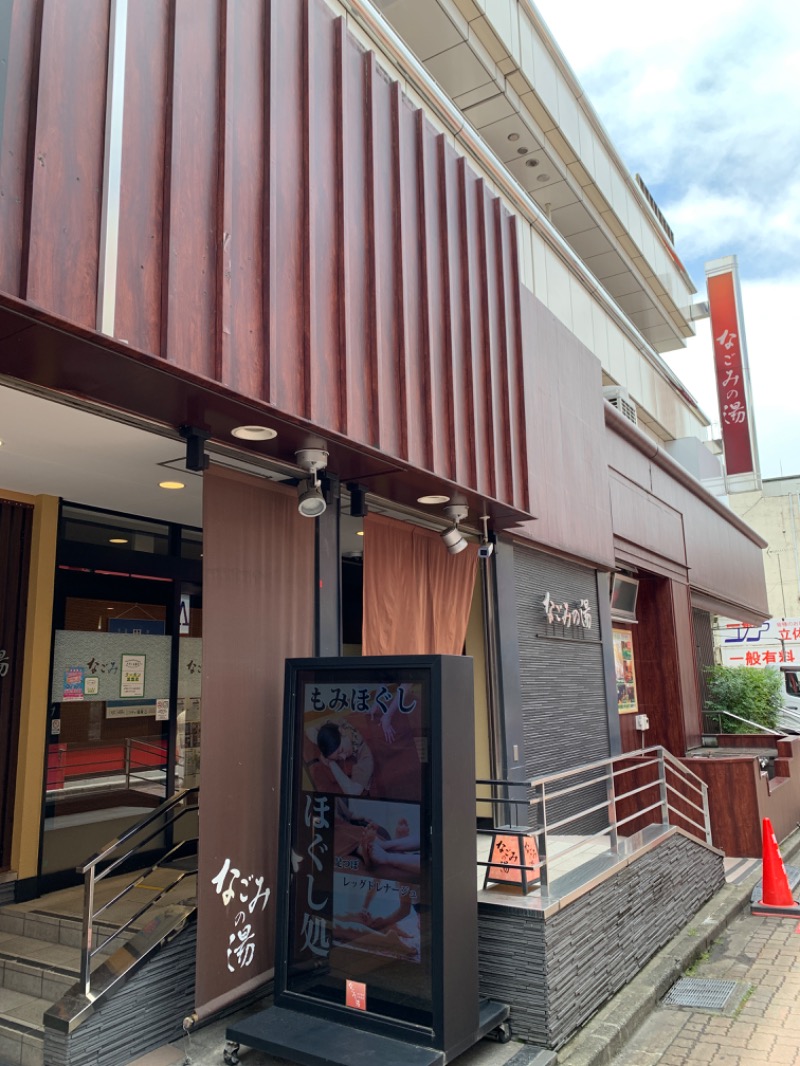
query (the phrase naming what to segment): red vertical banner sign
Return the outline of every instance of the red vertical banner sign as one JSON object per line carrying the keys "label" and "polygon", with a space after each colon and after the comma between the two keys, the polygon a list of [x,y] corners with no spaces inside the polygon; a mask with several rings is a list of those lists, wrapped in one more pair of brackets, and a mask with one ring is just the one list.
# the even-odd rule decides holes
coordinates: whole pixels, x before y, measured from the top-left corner
{"label": "red vertical banner sign", "polygon": [[743,474],[753,472],[754,466],[751,430],[751,414],[748,403],[743,337],[737,304],[735,278],[732,269],[708,277],[707,282],[715,365],[715,373],[727,475]]}

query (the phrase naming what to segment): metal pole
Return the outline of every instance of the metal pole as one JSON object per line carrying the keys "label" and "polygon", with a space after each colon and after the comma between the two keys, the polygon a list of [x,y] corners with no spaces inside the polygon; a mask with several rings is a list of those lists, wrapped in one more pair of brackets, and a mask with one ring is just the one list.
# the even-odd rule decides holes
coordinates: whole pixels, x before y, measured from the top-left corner
{"label": "metal pole", "polygon": [[612,762],[608,768],[606,779],[606,786],[608,806],[608,814],[610,825],[610,833],[609,838],[611,851],[616,851],[618,846],[617,816],[616,811],[614,772],[614,765]]}
{"label": "metal pole", "polygon": [[710,816],[708,800],[708,787],[706,783],[702,781],[702,803],[704,815],[704,824],[705,828],[706,842],[709,846],[713,846],[710,820]]}
{"label": "metal pole", "polygon": [[549,866],[547,860],[548,847],[547,838],[547,819],[545,789],[545,784],[543,781],[540,786],[540,813],[541,827],[539,833],[539,847],[540,875],[541,889],[544,890],[548,887],[549,881]]}
{"label": "metal pole", "polygon": [[85,875],[83,919],[80,972],[80,979],[84,995],[88,996],[90,992],[90,970],[92,953],[93,933],[92,923],[94,898],[94,879],[95,869],[92,865]]}
{"label": "metal pole", "polygon": [[669,825],[669,811],[666,778],[666,762],[664,752],[664,748],[660,746],[658,759],[659,773],[659,779],[660,801],[662,809],[662,825]]}

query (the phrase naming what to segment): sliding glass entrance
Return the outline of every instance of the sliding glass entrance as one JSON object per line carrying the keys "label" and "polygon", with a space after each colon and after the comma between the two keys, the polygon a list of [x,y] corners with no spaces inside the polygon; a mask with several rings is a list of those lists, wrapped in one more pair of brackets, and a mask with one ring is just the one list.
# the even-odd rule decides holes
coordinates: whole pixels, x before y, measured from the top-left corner
{"label": "sliding glass entrance", "polygon": [[63,505],[55,586],[53,652],[46,761],[45,802],[41,873],[44,880],[69,881],[76,866],[158,806],[174,789],[199,782],[199,756],[202,650],[201,541],[199,532],[161,523]]}

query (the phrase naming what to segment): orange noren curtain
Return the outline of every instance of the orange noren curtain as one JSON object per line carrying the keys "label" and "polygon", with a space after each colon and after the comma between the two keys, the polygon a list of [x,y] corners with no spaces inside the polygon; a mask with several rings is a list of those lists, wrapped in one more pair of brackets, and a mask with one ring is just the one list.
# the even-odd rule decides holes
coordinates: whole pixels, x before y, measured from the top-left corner
{"label": "orange noren curtain", "polygon": [[477,545],[470,543],[459,555],[450,555],[436,532],[379,515],[367,515],[364,520],[363,655],[439,654],[463,654],[476,573]]}

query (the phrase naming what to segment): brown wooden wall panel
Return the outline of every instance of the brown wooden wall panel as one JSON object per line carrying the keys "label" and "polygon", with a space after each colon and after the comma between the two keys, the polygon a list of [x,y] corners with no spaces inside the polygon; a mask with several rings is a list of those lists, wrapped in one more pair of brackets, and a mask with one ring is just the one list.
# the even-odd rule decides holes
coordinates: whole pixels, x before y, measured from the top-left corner
{"label": "brown wooden wall panel", "polygon": [[31,202],[26,300],[92,329],[96,322],[99,231],[104,150],[107,59],[109,21],[107,0],[74,0],[69,5],[57,0],[44,0],[38,73],[38,92],[34,154],[29,193]]}
{"label": "brown wooden wall panel", "polygon": [[345,266],[343,299],[346,307],[346,364],[348,433],[365,442],[373,442],[377,436],[377,385],[374,373],[374,321],[370,312],[374,299],[374,276],[369,257],[367,239],[372,223],[371,202],[363,194],[369,179],[370,162],[364,111],[366,92],[366,60],[360,50],[352,48],[346,34],[343,39],[342,104],[344,201],[343,238],[345,242]]}
{"label": "brown wooden wall panel", "polygon": [[165,146],[167,109],[164,102],[169,99],[169,70],[172,27],[167,0],[141,0],[129,8],[125,70],[126,88],[126,106],[123,127],[122,168],[120,192],[123,207],[120,220],[115,333],[133,346],[151,353],[159,353],[161,348],[161,307],[163,240]]}
{"label": "brown wooden wall panel", "polygon": [[649,553],[654,553],[682,567],[686,565],[685,549],[682,516],[654,495],[612,470],[609,476],[610,498],[615,537],[627,541],[633,551],[644,549]]}
{"label": "brown wooden wall panel", "polygon": [[166,202],[168,237],[164,250],[164,285],[162,315],[162,355],[183,368],[210,377],[217,377],[216,324],[216,276],[219,245],[218,183],[221,148],[219,105],[220,77],[219,37],[221,16],[218,0],[174,0],[174,41],[171,78],[171,114],[168,128]]}
{"label": "brown wooden wall panel", "polygon": [[657,568],[661,559],[665,574],[688,570],[692,588],[718,600],[735,614],[738,606],[754,608],[768,615],[761,548],[743,532],[707,503],[699,487],[699,496],[658,463],[654,443],[650,455],[636,447],[610,424],[606,434],[606,445],[611,478],[614,533],[625,542],[656,553],[647,561],[650,568]]}
{"label": "brown wooden wall panel", "polygon": [[23,253],[27,264],[26,222],[28,209],[29,171],[33,161],[29,138],[36,110],[36,93],[38,85],[39,32],[41,24],[41,0],[27,3],[14,3],[12,11],[11,38],[6,75],[6,92],[2,126],[3,140],[0,162],[0,225],[0,288],[15,295],[25,296]]}
{"label": "brown wooden wall panel", "polygon": [[452,369],[449,348],[449,294],[446,276],[448,268],[448,249],[443,237],[446,196],[443,173],[445,144],[443,135],[437,133],[424,123],[422,160],[424,199],[424,224],[421,235],[424,242],[425,265],[427,278],[427,314],[432,413],[433,467],[452,476],[453,466],[453,432]]}
{"label": "brown wooden wall panel", "polygon": [[[127,10],[115,335],[134,348],[261,401],[325,434],[336,434],[522,510],[529,511],[525,409],[521,403],[523,358],[515,222],[500,202],[321,0],[136,0]],[[27,231],[22,207],[0,212],[3,286],[62,319],[95,328],[101,220],[110,0],[44,0],[40,48],[35,18],[16,17],[10,99],[19,107],[3,139],[4,172],[32,217]],[[7,148],[24,146],[29,129],[37,166],[9,173]]]}
{"label": "brown wooden wall panel", "polygon": [[599,360],[531,293],[521,288],[521,328],[523,337],[525,384],[524,389],[527,451],[520,451],[520,460],[528,466],[533,501],[531,509],[538,519],[523,529],[534,540],[612,570],[614,563],[613,543],[609,502],[609,479],[605,447],[604,407],[600,401],[602,378]]}
{"label": "brown wooden wall panel", "polygon": [[311,370],[308,417],[342,432],[346,424],[345,381],[343,374],[344,323],[339,294],[339,282],[342,272],[341,191],[340,127],[341,105],[340,84],[342,23],[310,19],[308,26],[308,77],[313,79],[318,91],[308,93],[308,171],[319,179],[310,184],[308,211],[309,269],[308,330],[310,350],[315,353]]}

